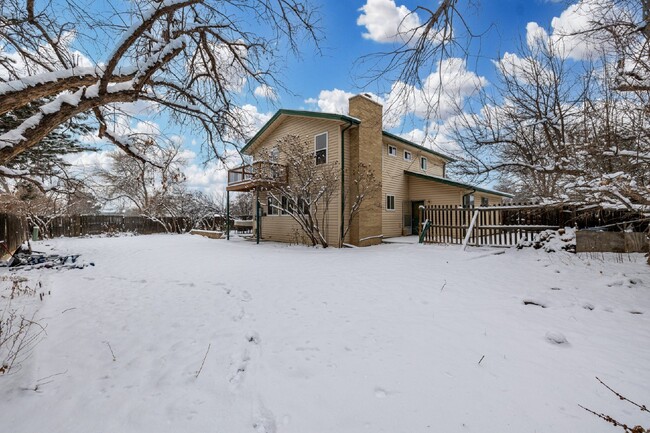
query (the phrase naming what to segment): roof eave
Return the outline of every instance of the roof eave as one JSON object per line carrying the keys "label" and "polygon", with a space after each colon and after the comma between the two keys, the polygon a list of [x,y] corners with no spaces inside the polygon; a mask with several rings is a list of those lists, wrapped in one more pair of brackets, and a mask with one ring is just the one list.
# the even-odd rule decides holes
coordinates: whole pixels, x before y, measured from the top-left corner
{"label": "roof eave", "polygon": [[349,116],[340,114],[295,110],[281,109],[274,114],[246,144],[240,151],[240,152],[245,154],[248,149],[263,135],[265,131],[283,115],[290,116],[309,117],[330,120],[342,121],[357,125],[361,123],[359,119]]}
{"label": "roof eave", "polygon": [[456,159],[446,155],[410,141],[392,133],[386,131],[382,131],[382,135],[383,135],[397,141],[414,147],[437,156],[449,162],[455,162]]}
{"label": "roof eave", "polygon": [[411,172],[407,170],[404,170],[404,174],[424,179],[452,186],[459,187],[489,194],[496,195],[508,198],[514,197],[514,195],[507,193],[471,185],[456,181],[436,176],[428,175],[417,173]]}

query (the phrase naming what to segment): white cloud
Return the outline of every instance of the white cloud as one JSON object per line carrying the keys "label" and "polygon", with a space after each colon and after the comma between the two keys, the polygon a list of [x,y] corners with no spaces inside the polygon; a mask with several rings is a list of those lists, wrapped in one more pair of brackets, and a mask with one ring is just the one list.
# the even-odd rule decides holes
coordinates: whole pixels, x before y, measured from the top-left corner
{"label": "white cloud", "polygon": [[242,121],[244,136],[251,137],[272,117],[272,113],[261,113],[256,106],[249,104],[244,104],[239,111],[239,115]]}
{"label": "white cloud", "polygon": [[540,46],[547,44],[549,36],[546,30],[540,26],[535,22],[529,22],[526,27],[526,38],[527,44],[530,49],[535,49]]}
{"label": "white cloud", "polygon": [[521,82],[527,82],[531,83],[535,76],[534,66],[539,68],[543,67],[532,58],[523,58],[513,53],[506,52],[500,60],[494,62],[498,67],[500,72],[505,74],[506,76],[514,78]]}
{"label": "white cloud", "polygon": [[[464,100],[474,94],[479,89],[487,84],[487,80],[466,69],[465,59],[452,58],[442,61],[438,70],[431,74],[425,79],[421,88],[410,86],[400,82],[394,82],[388,95],[381,96],[370,93],[369,96],[384,107],[383,120],[384,128],[391,129],[400,125],[404,116],[413,115],[425,121],[433,117],[443,120],[455,113],[457,109],[462,106]],[[321,90],[317,98],[308,98],[305,103],[318,106],[319,111],[342,114],[348,114],[349,98],[356,94],[335,88],[331,90]]]}
{"label": "white cloud", "polygon": [[381,43],[401,42],[405,42],[421,24],[419,16],[403,5],[397,6],[394,0],[367,0],[366,4],[359,9],[362,13],[357,20],[357,25],[364,26],[367,31],[361,35],[366,39]]}
{"label": "white cloud", "polygon": [[187,62],[187,72],[201,80],[205,79],[205,74],[213,75],[209,59],[217,59],[216,71],[219,75],[220,80],[223,86],[229,91],[241,93],[247,81],[248,74],[241,62],[246,60],[249,51],[243,46],[231,46],[221,43],[214,43],[209,46],[211,50],[210,56],[205,56],[206,61],[197,57],[191,64]]}
{"label": "white cloud", "polygon": [[464,59],[456,58],[444,59],[440,64],[438,71],[433,72],[425,79],[421,88],[416,88],[401,82],[395,82],[392,87],[387,99],[387,107],[392,125],[396,126],[400,123],[395,120],[404,116],[412,114],[421,119],[429,119],[433,117],[443,120],[454,114],[462,105],[466,98],[470,97],[487,84],[487,80],[466,69],[466,63]]}
{"label": "white cloud", "polygon": [[265,84],[264,84],[257,86],[254,91],[254,95],[261,98],[264,98],[272,100],[277,100],[278,96],[274,88]]}
{"label": "white cloud", "polygon": [[601,40],[596,40],[592,37],[582,33],[592,28],[594,17],[606,11],[613,13],[615,7],[610,0],[583,0],[567,7],[559,16],[552,19],[550,36],[546,30],[533,21],[526,26],[527,34],[527,41],[529,48],[534,49],[538,48],[540,44],[550,45],[556,54],[564,58],[570,58],[576,60],[587,60],[600,54],[604,48]]}
{"label": "white cloud", "polygon": [[113,149],[92,152],[83,152],[64,156],[64,159],[74,167],[75,171],[89,174],[98,168],[109,169],[111,164],[111,160],[109,156],[110,153],[116,151]]}
{"label": "white cloud", "polygon": [[348,99],[356,94],[337,89],[336,88],[332,90],[321,90],[319,94],[318,98],[310,98],[304,101],[308,104],[316,104],[319,110],[323,112],[343,114],[348,114]]}

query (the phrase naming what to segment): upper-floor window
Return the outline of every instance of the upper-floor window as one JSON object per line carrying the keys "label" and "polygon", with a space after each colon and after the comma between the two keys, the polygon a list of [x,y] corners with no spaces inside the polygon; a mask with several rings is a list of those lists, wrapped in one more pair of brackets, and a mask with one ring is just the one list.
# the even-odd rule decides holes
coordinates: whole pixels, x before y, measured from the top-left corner
{"label": "upper-floor window", "polygon": [[396,146],[388,145],[388,155],[392,156],[396,156],[397,154],[397,150]]}
{"label": "upper-floor window", "polygon": [[408,161],[412,160],[412,156],[411,152],[407,151],[404,151],[404,160]]}
{"label": "upper-floor window", "polygon": [[315,164],[319,165],[327,163],[328,141],[328,133],[326,132],[315,136]]}
{"label": "upper-floor window", "polygon": [[423,157],[421,157],[420,160],[420,165],[421,169],[426,171],[428,163],[427,158]]}

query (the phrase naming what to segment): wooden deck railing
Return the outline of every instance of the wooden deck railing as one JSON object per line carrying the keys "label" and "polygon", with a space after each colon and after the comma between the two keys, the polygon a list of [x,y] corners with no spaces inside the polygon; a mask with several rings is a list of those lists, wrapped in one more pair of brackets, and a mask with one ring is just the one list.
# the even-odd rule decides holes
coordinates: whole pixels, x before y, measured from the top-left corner
{"label": "wooden deck railing", "polygon": [[244,165],[228,170],[228,190],[239,190],[243,191],[252,189],[258,186],[270,186],[274,184],[279,184],[287,182],[287,167],[281,164],[262,161],[257,161],[252,164]]}

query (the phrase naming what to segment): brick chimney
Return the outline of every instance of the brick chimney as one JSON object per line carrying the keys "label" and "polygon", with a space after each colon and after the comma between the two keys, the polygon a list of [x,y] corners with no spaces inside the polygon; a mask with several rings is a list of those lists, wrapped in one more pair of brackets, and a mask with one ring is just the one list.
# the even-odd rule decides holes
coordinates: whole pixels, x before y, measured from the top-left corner
{"label": "brick chimney", "polygon": [[[382,138],[383,122],[382,113],[383,109],[382,105],[374,101],[365,95],[357,95],[349,98],[349,115],[360,120],[361,124],[350,132],[350,180],[355,178],[355,170],[361,162],[372,168],[378,181],[382,179]],[[376,193],[364,199],[359,214],[352,222],[350,230],[350,242],[355,245],[366,246],[381,243],[382,225],[383,195],[380,188]],[[350,182],[347,190],[348,197],[355,197],[354,182]],[[360,239],[375,237],[364,241]]]}

